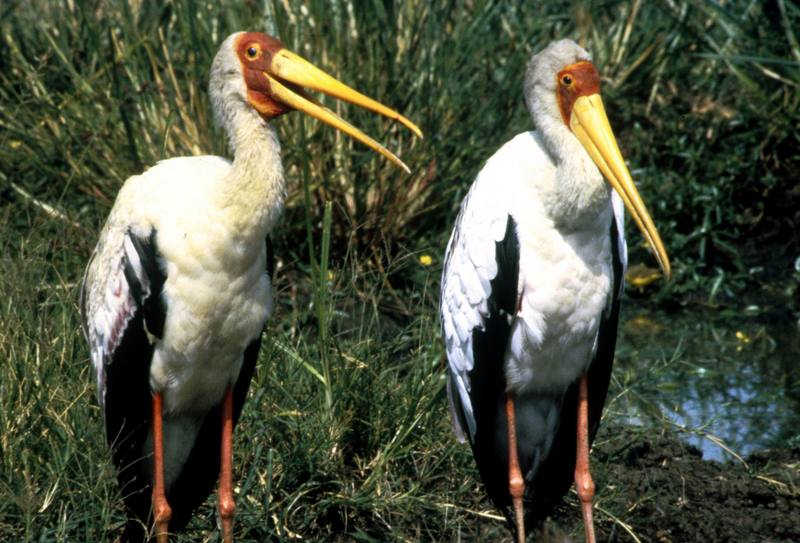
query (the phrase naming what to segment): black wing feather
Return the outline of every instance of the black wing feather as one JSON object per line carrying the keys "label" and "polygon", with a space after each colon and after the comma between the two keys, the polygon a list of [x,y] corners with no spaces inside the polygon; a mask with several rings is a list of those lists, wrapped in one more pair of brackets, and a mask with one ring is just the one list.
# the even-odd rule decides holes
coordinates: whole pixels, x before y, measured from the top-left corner
{"label": "black wing feather", "polygon": [[[519,269],[519,243],[513,218],[509,216],[504,239],[496,243],[497,276],[491,281],[492,292],[488,302],[489,311],[482,326],[473,331],[473,369],[470,373],[470,393],[477,430],[470,440],[481,478],[492,501],[512,521],[511,500],[508,490],[508,453],[505,396],[504,356],[511,334],[511,318],[516,312],[518,301],[517,289]],[[563,396],[528,396],[518,403],[518,424],[525,422],[532,427],[518,427],[517,431],[520,442],[520,465],[527,478],[525,499],[526,523],[530,528],[541,522],[561,500],[574,480],[576,438],[575,425],[569,422],[577,420],[577,380]],[[619,310],[619,295],[623,272],[616,221],[612,220],[610,226],[614,280],[611,306],[601,319],[597,349],[589,371],[589,406],[590,440],[594,439],[600,420],[610,378],[615,349]],[[548,454],[539,459],[542,450],[521,450],[542,442],[536,434],[542,417],[554,407],[560,409],[558,429]],[[463,410],[457,392],[451,395],[464,429]]]}
{"label": "black wing feather", "polygon": [[268,236],[266,239],[266,267],[267,273],[271,281],[274,276],[275,261],[273,245],[270,238]]}
{"label": "black wing feather", "polygon": [[[481,478],[492,501],[503,510],[508,501],[507,448],[507,434],[505,418],[496,416],[503,411],[506,384],[504,372],[504,354],[508,345],[511,332],[511,323],[518,304],[519,244],[515,221],[509,214],[503,239],[495,244],[495,258],[497,265],[497,275],[490,281],[491,293],[488,299],[488,311],[481,328],[474,329],[472,339],[474,365],[469,375],[471,385],[470,395],[475,421],[475,434],[469,437]],[[452,398],[463,420],[463,410],[458,394],[452,394]],[[498,457],[507,459],[497,462]],[[462,429],[467,427],[462,420]]]}
{"label": "black wing feather", "polygon": [[138,307],[143,309],[142,313],[147,330],[151,334],[159,338],[163,337],[163,330],[166,317],[166,303],[161,295],[166,278],[166,274],[161,266],[157,249],[156,230],[152,229],[150,235],[146,238],[139,237],[129,230],[128,235],[139,258],[144,275],[148,280],[145,286],[131,264],[126,258],[124,273]]}
{"label": "black wing feather", "polygon": [[124,256],[124,275],[137,306],[105,371],[106,380],[105,409],[106,435],[111,448],[113,461],[118,471],[118,480],[128,515],[122,541],[144,541],[147,537],[151,504],[150,476],[146,459],[149,455],[143,448],[150,428],[152,409],[149,376],[154,347],[148,336],[148,331],[160,338],[167,310],[162,294],[166,274],[159,263],[155,228],[144,239],[129,230],[128,235],[141,263],[141,270],[137,271],[128,257]]}

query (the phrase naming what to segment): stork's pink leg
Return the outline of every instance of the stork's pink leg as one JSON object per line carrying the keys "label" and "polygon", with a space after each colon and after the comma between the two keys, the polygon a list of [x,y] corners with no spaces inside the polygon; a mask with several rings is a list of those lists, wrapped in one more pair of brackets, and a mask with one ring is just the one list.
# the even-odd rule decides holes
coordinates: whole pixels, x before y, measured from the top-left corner
{"label": "stork's pink leg", "polygon": [[232,442],[233,420],[233,401],[232,388],[228,386],[225,392],[222,408],[221,462],[218,504],[222,527],[224,543],[233,543],[233,525],[235,509],[235,504],[232,489]]}
{"label": "stork's pink leg", "polygon": [[593,522],[592,502],[595,491],[595,486],[589,468],[589,434],[588,411],[588,377],[585,373],[581,378],[579,385],[577,413],[577,440],[575,479],[576,487],[581,503],[587,543],[595,543],[595,538]]}
{"label": "stork's pink leg", "polygon": [[515,419],[515,410],[513,397],[511,393],[506,393],[506,410],[508,433],[509,463],[508,469],[509,477],[509,491],[512,498],[517,531],[517,539],[518,543],[524,543],[525,539],[524,514],[523,504],[524,484],[524,480],[519,466]]}
{"label": "stork's pink leg", "polygon": [[158,392],[153,395],[152,402],[152,427],[154,450],[154,483],[152,495],[152,503],[155,520],[155,531],[158,543],[168,543],[168,528],[171,517],[171,510],[165,495],[164,472],[163,435],[162,404],[162,394]]}

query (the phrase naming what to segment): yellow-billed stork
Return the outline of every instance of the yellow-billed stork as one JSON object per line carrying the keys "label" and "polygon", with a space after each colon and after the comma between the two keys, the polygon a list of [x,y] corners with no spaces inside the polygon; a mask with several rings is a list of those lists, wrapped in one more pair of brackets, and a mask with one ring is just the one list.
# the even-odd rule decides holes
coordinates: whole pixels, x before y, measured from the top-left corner
{"label": "yellow-billed stork", "polygon": [[149,540],[151,517],[158,540],[167,541],[167,533],[184,527],[196,507],[205,500],[220,474],[218,503],[224,541],[231,542],[234,510],[231,476],[233,430],[241,411],[255,367],[262,331],[272,308],[272,256],[268,235],[282,211],[286,194],[279,142],[269,120],[296,108],[354,137],[408,171],[399,158],[308,96],[302,87],[319,91],[399,121],[420,137],[421,131],[402,115],[348,87],[285,48],[277,39],[261,33],[236,33],[225,39],[210,68],[209,93],[216,118],[226,132],[234,160],[212,156],[181,157],[164,161],[123,183],[87,268],[81,292],[82,318],[98,385],[99,402],[104,411],[106,431],[128,515],[123,541]]}
{"label": "yellow-billed stork", "polygon": [[594,487],[588,467],[589,448],[599,422],[608,386],[615,346],[620,297],[627,257],[623,228],[623,202],[653,250],[666,277],[671,269],[664,246],[626,167],[610,127],[600,97],[600,77],[587,52],[569,39],[555,42],[530,59],[524,79],[524,98],[537,130],[520,134],[501,147],[485,164],[464,199],[446,253],[441,290],[440,311],[449,366],[448,393],[455,431],[460,440],[468,439],[488,495],[514,525],[519,542],[524,541],[525,528],[543,519],[575,480],[582,507],[587,541],[594,541],[592,506]]}

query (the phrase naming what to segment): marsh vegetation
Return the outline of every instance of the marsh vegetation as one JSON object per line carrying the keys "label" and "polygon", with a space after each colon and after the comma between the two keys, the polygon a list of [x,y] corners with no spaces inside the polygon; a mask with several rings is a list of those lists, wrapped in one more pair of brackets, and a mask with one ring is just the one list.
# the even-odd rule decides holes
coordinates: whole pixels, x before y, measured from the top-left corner
{"label": "marsh vegetation", "polygon": [[[461,197],[485,159],[514,134],[531,128],[521,97],[521,75],[529,55],[551,39],[570,36],[590,49],[603,75],[604,99],[617,137],[675,263],[672,282],[648,279],[653,262],[634,227],[629,230],[631,275],[604,427],[627,430],[601,432],[595,457],[600,533],[615,541],[656,540],[686,509],[650,521],[637,504],[647,502],[708,509],[712,523],[726,513],[724,492],[716,509],[701,499],[688,503],[679,483],[663,492],[619,474],[620,464],[652,474],[659,462],[637,463],[628,450],[651,451],[676,435],[690,438],[710,457],[731,462],[741,477],[729,492],[772,492],[790,520],[800,509],[800,376],[797,371],[800,270],[800,7],[786,0],[713,2],[685,0],[532,3],[484,0],[257,2],[17,2],[0,4],[0,529],[3,541],[110,541],[124,519],[76,310],[79,281],[100,227],[123,180],[162,159],[185,154],[227,154],[221,133],[213,126],[206,92],[208,64],[222,39],[236,29],[264,30],[345,82],[397,108],[420,125],[427,137],[420,141],[378,119],[336,103],[338,112],[400,154],[413,170],[410,177],[335,131],[297,114],[277,119],[290,190],[287,211],[273,238],[278,258],[275,311],[236,438],[237,540],[433,541],[505,537],[505,527],[482,493],[468,447],[457,444],[451,433],[446,406],[441,341],[436,313],[441,257]],[[215,540],[215,514],[211,498],[179,541]],[[582,531],[574,497],[568,496],[559,528],[578,537]],[[765,523],[764,541],[796,540],[800,536]],[[761,462],[738,459],[764,447],[783,450]],[[703,462],[677,441],[672,450]],[[697,485],[720,473],[700,470]]]}

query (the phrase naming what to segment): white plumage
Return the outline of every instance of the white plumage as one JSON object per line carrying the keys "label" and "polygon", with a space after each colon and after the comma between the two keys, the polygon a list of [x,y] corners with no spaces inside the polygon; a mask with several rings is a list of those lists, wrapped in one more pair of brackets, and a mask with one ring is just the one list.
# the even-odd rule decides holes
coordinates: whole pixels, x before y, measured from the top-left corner
{"label": "white plumage", "polygon": [[128,179],[120,190],[86,271],[81,296],[83,322],[97,379],[99,403],[104,409],[107,433],[129,517],[123,541],[148,540],[150,519],[154,516],[159,543],[166,541],[167,530],[176,531],[187,523],[193,509],[203,501],[221,472],[219,506],[224,541],[231,543],[234,505],[231,482],[232,428],[239,416],[255,366],[262,330],[272,310],[271,257],[268,236],[283,210],[286,189],[277,136],[267,121],[296,108],[351,135],[408,171],[396,156],[328,110],[291,89],[306,86],[398,120],[420,136],[419,128],[396,112],[354,91],[283,47],[278,40],[260,33],[236,33],[226,39],[214,59],[210,72],[209,93],[216,118],[225,131],[235,160],[209,156],[177,158],[163,161],[141,174]]}
{"label": "white plumage", "polygon": [[[143,237],[155,229],[160,258],[166,277],[161,296],[168,308],[162,338],[153,338],[154,350],[149,372],[150,387],[163,392],[165,457],[164,469],[166,487],[172,486],[194,444],[197,433],[208,411],[221,402],[226,387],[236,382],[246,346],[258,338],[272,309],[271,278],[267,275],[265,239],[277,215],[244,209],[230,202],[205,198],[210,194],[234,194],[221,188],[230,188],[240,178],[229,161],[216,157],[190,157],[164,161],[142,174],[126,181],[102,235],[97,262],[113,259],[121,262],[122,254],[108,240],[124,238],[129,230]],[[150,433],[143,449],[152,450]],[[268,202],[261,194],[252,201]],[[270,157],[269,147],[263,147],[264,157]],[[128,250],[124,253],[130,258],[136,253]],[[97,267],[91,267],[89,278]]]}
{"label": "white plumage", "polygon": [[[112,209],[87,272],[87,285],[98,286],[87,290],[87,305],[92,306],[96,297],[113,294],[112,290],[99,288],[103,282],[123,283],[122,261],[124,256],[137,261],[136,252],[130,248],[128,231],[145,238],[155,229],[162,263],[166,276],[163,295],[169,310],[165,324],[164,337],[156,346],[157,362],[151,365],[151,384],[157,389],[165,388],[165,403],[169,411],[180,411],[187,405],[174,393],[186,383],[178,359],[200,357],[195,365],[204,372],[206,364],[199,361],[220,357],[230,364],[233,353],[240,354],[248,342],[257,336],[264,324],[271,308],[270,286],[266,273],[266,249],[264,243],[254,243],[255,239],[265,240],[270,224],[262,219],[245,226],[240,222],[253,214],[236,213],[236,206],[219,203],[204,197],[214,193],[232,177],[231,163],[219,157],[204,156],[170,159],[125,182]],[[212,393],[209,401],[219,401],[222,392]],[[114,275],[104,272],[111,267],[118,271]],[[93,326],[90,331],[100,333],[101,326]],[[227,371],[228,379],[236,376]]]}
{"label": "white plumage", "polygon": [[[495,244],[504,238],[507,217],[514,218],[520,246],[520,270],[516,291],[521,303],[513,319],[511,335],[504,362],[508,389],[517,392],[563,390],[585,371],[590,361],[602,313],[610,307],[612,274],[610,222],[614,216],[621,233],[624,213],[621,200],[615,193],[609,193],[605,208],[599,213],[590,212],[595,221],[587,221],[582,229],[563,234],[541,203],[554,188],[557,170],[539,142],[537,132],[526,132],[515,137],[495,153],[480,172],[464,200],[446,252],[441,291],[441,317],[447,354],[465,412],[472,412],[468,394],[469,372],[473,369],[472,332],[488,314],[488,301],[491,295],[490,281],[496,276]],[[628,263],[624,237],[620,235],[619,242],[623,271]],[[465,419],[474,432],[474,418],[469,416]]]}
{"label": "white plumage", "polygon": [[[449,366],[448,389],[455,433],[462,440],[469,439],[489,495],[515,521],[519,539],[523,540],[523,487],[528,516],[539,521],[566,489],[575,465],[575,448],[574,417],[578,382],[592,372],[591,424],[584,423],[591,440],[604,401],[613,355],[618,307],[628,257],[623,232],[624,198],[668,273],[666,253],[622,161],[599,99],[599,78],[587,52],[567,39],[554,43],[531,59],[525,78],[525,98],[537,130],[516,135],[487,161],[464,199],[447,248],[441,286],[440,314]],[[508,421],[514,421],[515,435],[509,434]]]}
{"label": "white plumage", "polygon": [[[506,355],[509,389],[517,391],[564,388],[586,369],[602,311],[610,302],[611,254],[609,232],[613,214],[610,191],[602,212],[588,211],[593,220],[586,220],[583,228],[564,233],[541,204],[553,190],[557,179],[554,164],[539,144],[536,131],[517,135],[487,161],[464,200],[446,252],[442,286],[441,310],[445,341],[452,369],[460,374],[472,369],[471,332],[487,314],[487,305],[491,292],[489,281],[496,275],[495,244],[503,239],[508,215],[514,218],[520,245],[520,270],[517,291],[522,303],[515,317],[510,348]],[[556,344],[542,345],[548,337],[569,338]],[[623,211],[618,196],[614,195],[618,211],[617,221],[621,223]]]}
{"label": "white plumage", "polygon": [[[251,139],[240,138],[249,154],[236,154],[249,159],[248,163],[233,163],[215,156],[186,157],[164,160],[140,175],[129,178],[119,192],[85,276],[87,335],[96,352],[93,359],[100,383],[104,382],[103,368],[120,337],[111,333],[108,323],[120,325],[131,316],[132,304],[125,279],[123,259],[138,260],[130,244],[129,232],[145,239],[155,230],[160,264],[166,276],[162,296],[167,308],[163,337],[153,340],[154,352],[148,375],[152,389],[162,391],[164,400],[165,478],[166,487],[170,487],[194,443],[195,436],[210,407],[220,403],[226,386],[236,382],[246,346],[259,337],[273,306],[270,279],[266,272],[266,237],[280,213],[285,192],[278,143],[272,128],[249,107],[250,115],[240,114],[242,130],[248,130]],[[101,386],[98,391],[103,406],[105,389]]]}

